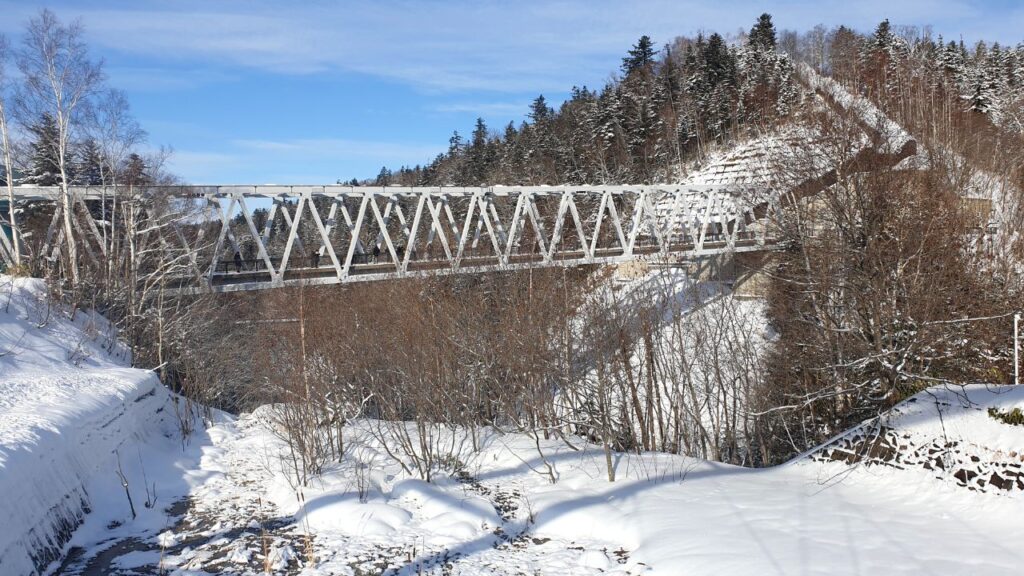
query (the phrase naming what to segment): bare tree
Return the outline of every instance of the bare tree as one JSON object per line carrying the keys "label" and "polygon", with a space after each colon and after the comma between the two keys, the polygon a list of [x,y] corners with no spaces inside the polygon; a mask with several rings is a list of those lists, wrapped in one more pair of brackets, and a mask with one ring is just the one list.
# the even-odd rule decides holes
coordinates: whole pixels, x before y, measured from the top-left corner
{"label": "bare tree", "polygon": [[67,249],[68,267],[73,286],[77,286],[79,282],[78,254],[75,236],[74,215],[75,203],[68,190],[69,182],[70,147],[74,131],[78,128],[84,106],[103,81],[102,62],[90,59],[83,37],[83,26],[77,21],[64,26],[53,12],[45,9],[36,17],[29,20],[22,49],[17,56],[18,67],[23,75],[23,83],[18,100],[21,109],[23,121],[32,122],[44,114],[50,114],[56,122],[57,132],[54,154],[60,173],[61,203],[59,208],[62,212],[64,241]]}
{"label": "bare tree", "polygon": [[21,265],[20,235],[16,220],[16,211],[13,184],[14,174],[11,150],[11,142],[7,117],[7,108],[5,98],[7,90],[7,80],[5,74],[6,65],[9,55],[9,45],[5,36],[0,35],[0,138],[2,138],[4,169],[9,204],[7,221],[12,231],[10,245],[6,245],[8,240],[0,233],[0,243],[4,244],[0,249],[10,250],[10,262],[15,265]]}
{"label": "bare tree", "polygon": [[[103,241],[107,248],[108,253],[115,251],[116,235],[108,236],[107,230],[116,229],[117,223],[118,201],[117,193],[118,175],[130,152],[138,145],[144,142],[147,135],[130,112],[130,106],[123,92],[116,89],[108,89],[100,94],[87,110],[86,132],[98,143],[101,156],[100,174],[103,187],[101,206],[103,223]],[[113,186],[114,193],[109,215],[107,211],[106,185]],[[107,276],[111,274],[112,261],[108,259]]]}

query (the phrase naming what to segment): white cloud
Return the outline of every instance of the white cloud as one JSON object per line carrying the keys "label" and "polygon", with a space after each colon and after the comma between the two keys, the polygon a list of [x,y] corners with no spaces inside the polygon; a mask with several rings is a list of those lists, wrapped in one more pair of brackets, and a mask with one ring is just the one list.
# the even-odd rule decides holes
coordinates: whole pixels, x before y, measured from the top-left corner
{"label": "white cloud", "polygon": [[118,67],[105,67],[109,84],[117,88],[141,92],[160,92],[190,89],[213,83],[231,81],[237,78],[237,76],[217,71],[197,69],[179,69],[171,70],[154,66],[146,67]]}
{"label": "white cloud", "polygon": [[[219,183],[248,184],[271,182],[291,184],[330,184],[343,177],[369,176],[383,165],[392,166],[423,164],[444,150],[446,146],[424,145],[341,139],[292,139],[288,140],[235,140],[228,142],[224,151],[176,150],[168,162],[169,169],[190,183],[205,184]],[[229,181],[241,173],[246,181]]]}
{"label": "white cloud", "polygon": [[313,139],[269,140],[235,140],[230,143],[240,150],[258,152],[273,153],[284,156],[323,158],[357,158],[374,160],[378,159],[383,163],[398,162],[422,162],[445,150],[444,146],[326,138]]}
{"label": "white cloud", "polygon": [[528,111],[529,102],[523,101],[519,102],[455,102],[438,105],[433,108],[434,111],[444,113],[462,113],[475,114],[485,116],[495,115],[510,116],[525,116]]}
{"label": "white cloud", "polygon": [[196,184],[215,183],[222,183],[222,175],[226,172],[235,172],[246,167],[246,159],[239,155],[216,152],[202,151],[175,150],[167,161],[167,169],[172,173],[183,178],[187,182]]}
{"label": "white cloud", "polygon": [[[778,27],[806,29],[818,23],[851,25],[866,31],[886,16],[896,24],[933,24],[948,37],[957,37],[961,31],[1011,43],[1021,39],[1021,13],[1006,14],[963,0],[858,0],[789,0],[769,6],[759,1],[712,2],[693,0],[656,0],[629,2],[607,0],[441,2],[398,0],[333,3],[313,0],[301,3],[261,1],[190,1],[160,4],[160,9],[139,8],[137,4],[110,4],[104,9],[82,9],[78,3],[55,7],[62,15],[83,17],[92,43],[107,49],[158,59],[255,68],[284,74],[304,74],[335,70],[363,73],[405,82],[427,91],[485,90],[511,92],[565,91],[567,82],[602,81],[638,35],[649,34],[660,43],[705,29],[727,33],[748,27],[762,10],[773,12]],[[21,2],[5,4],[6,21],[20,23],[35,9]]]}

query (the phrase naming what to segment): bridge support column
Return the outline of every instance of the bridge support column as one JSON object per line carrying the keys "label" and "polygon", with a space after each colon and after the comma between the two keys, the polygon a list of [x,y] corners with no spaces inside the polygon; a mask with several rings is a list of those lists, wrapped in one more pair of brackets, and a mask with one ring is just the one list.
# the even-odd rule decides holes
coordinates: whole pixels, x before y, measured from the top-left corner
{"label": "bridge support column", "polygon": [[749,252],[735,255],[735,263],[736,275],[733,285],[733,292],[735,297],[753,299],[764,298],[768,296],[771,281],[770,274],[776,263],[772,252]]}

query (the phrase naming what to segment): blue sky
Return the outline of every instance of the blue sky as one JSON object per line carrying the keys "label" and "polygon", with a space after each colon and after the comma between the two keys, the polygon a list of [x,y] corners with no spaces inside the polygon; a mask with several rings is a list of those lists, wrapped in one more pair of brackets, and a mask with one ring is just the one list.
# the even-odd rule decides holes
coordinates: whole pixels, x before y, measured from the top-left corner
{"label": "blue sky", "polygon": [[126,91],[137,117],[150,134],[150,146],[169,145],[175,149],[170,168],[192,183],[332,183],[338,179],[373,177],[382,165],[421,164],[445,149],[453,128],[467,135],[479,115],[494,129],[523,118],[528,104],[539,93],[558,103],[573,85],[599,86],[615,72],[623,54],[640,35],[649,34],[658,44],[703,30],[729,33],[749,26],[762,11],[773,13],[777,27],[805,30],[819,23],[869,30],[885,17],[895,24],[929,25],[948,39],[993,40],[1012,45],[1024,40],[1024,0],[785,0],[780,2],[659,0],[564,0],[552,2],[480,0],[473,2],[410,1],[334,2],[303,0],[54,1],[0,0],[0,28],[16,45],[24,20],[45,6],[66,20],[81,18],[93,53],[104,60],[110,83]]}

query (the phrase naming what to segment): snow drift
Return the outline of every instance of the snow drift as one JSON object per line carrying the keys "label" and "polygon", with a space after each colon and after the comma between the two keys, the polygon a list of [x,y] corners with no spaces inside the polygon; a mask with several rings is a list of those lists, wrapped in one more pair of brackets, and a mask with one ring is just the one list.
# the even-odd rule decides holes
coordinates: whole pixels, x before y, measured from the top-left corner
{"label": "snow drift", "polygon": [[[1024,408],[1024,388],[1001,386],[935,387],[904,402],[878,421],[867,422],[821,448],[779,467],[752,469],[656,452],[613,454],[616,482],[607,482],[601,447],[578,442],[574,450],[558,440],[536,440],[524,434],[481,431],[479,452],[459,440],[465,429],[441,430],[442,443],[461,447],[462,471],[429,484],[411,479],[385,451],[373,420],[354,421],[345,428],[350,450],[342,462],[328,467],[297,500],[294,487],[280,474],[260,482],[282,510],[296,514],[317,537],[317,574],[350,573],[378,554],[390,575],[437,574],[613,574],[624,575],[869,574],[1017,574],[1024,556],[1016,540],[1024,528],[1018,479],[1024,441],[1024,425],[1015,424],[1014,410]],[[279,441],[247,414],[248,446],[272,447]],[[878,438],[879,422],[892,450],[865,450],[857,440]],[[929,467],[915,454],[927,453],[940,441],[944,468]],[[367,473],[366,489],[354,482],[360,467]]]}
{"label": "snow drift", "polygon": [[[151,372],[129,368],[129,352],[117,341],[115,331],[100,315],[78,311],[72,318],[49,302],[42,281],[0,276],[0,496],[0,574],[42,574],[50,563],[61,558],[74,530],[83,523],[87,514],[100,508],[118,508],[115,517],[127,511],[127,501],[115,473],[118,458],[136,490],[141,492],[142,450],[139,445],[154,437],[178,443],[172,396]],[[119,489],[120,501],[110,501]],[[134,505],[142,511],[144,503],[137,501]]]}

